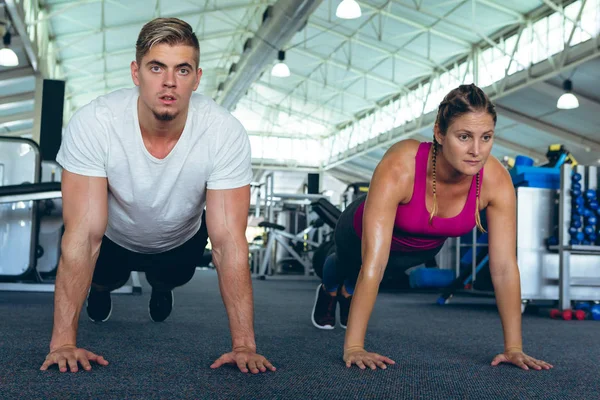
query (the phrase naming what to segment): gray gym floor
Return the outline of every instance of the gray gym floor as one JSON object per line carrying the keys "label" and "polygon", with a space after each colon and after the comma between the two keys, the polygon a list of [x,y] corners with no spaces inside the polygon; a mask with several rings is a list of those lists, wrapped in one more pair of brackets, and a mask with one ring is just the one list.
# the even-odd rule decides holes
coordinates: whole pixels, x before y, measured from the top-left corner
{"label": "gray gym floor", "polygon": [[83,311],[79,334],[79,345],[105,356],[111,364],[105,368],[94,365],[92,372],[60,373],[56,368],[43,372],[38,370],[46,355],[52,326],[52,294],[0,292],[0,386],[2,399],[177,399],[288,399],[295,398],[350,399],[585,399],[598,398],[600,379],[598,336],[600,321],[553,321],[547,317],[525,315],[523,327],[526,352],[556,365],[551,371],[524,371],[512,366],[489,367],[492,357],[502,350],[502,331],[493,300],[468,297],[454,298],[452,304],[443,307],[435,305],[436,294],[380,293],[369,328],[367,339],[368,349],[391,356],[398,364],[384,371],[347,369],[341,360],[344,331],[338,328],[333,331],[319,331],[312,326],[309,317],[317,281],[311,280],[254,281],[257,342],[260,352],[273,362],[279,371],[257,375],[245,375],[232,367],[210,370],[209,365],[230,347],[229,330],[214,271],[199,271],[189,284],[175,291],[175,311],[165,323],[150,322],[147,310],[149,291],[143,275],[144,292],[141,296],[115,295],[112,318],[104,324],[92,324]]}

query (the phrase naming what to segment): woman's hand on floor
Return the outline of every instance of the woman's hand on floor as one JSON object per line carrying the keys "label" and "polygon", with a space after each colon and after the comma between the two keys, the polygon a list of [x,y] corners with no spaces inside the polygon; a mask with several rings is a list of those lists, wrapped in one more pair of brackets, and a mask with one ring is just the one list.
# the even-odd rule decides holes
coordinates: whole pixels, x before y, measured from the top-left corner
{"label": "woman's hand on floor", "polygon": [[374,370],[378,367],[382,369],[387,369],[387,364],[392,365],[396,363],[393,360],[387,357],[374,353],[368,352],[362,348],[345,349],[343,358],[348,368],[355,364],[364,371],[367,367]]}
{"label": "woman's hand on floor", "polygon": [[546,369],[547,370],[553,368],[553,365],[541,360],[538,360],[532,357],[527,355],[519,350],[513,350],[511,351],[506,351],[503,353],[497,355],[494,359],[491,364],[492,366],[496,366],[502,363],[510,363],[515,365],[525,370],[533,369],[538,370]]}

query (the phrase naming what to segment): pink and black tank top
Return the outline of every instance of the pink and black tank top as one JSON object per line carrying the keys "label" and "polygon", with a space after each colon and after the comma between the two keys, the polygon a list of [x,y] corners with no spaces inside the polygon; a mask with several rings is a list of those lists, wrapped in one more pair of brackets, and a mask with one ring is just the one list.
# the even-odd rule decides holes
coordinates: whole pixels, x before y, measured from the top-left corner
{"label": "pink and black tank top", "polygon": [[[433,217],[432,223],[429,222],[430,215],[426,207],[426,190],[428,158],[432,142],[420,143],[415,159],[415,177],[412,198],[407,204],[399,204],[396,213],[391,245],[391,251],[420,251],[433,249],[442,245],[448,237],[458,237],[469,233],[476,225],[475,214],[477,190],[477,176],[473,177],[466,202],[462,210],[457,216],[450,218]],[[362,237],[363,216],[365,203],[363,201],[354,214],[354,228],[358,236]],[[480,172],[480,182],[483,182],[483,167]]]}

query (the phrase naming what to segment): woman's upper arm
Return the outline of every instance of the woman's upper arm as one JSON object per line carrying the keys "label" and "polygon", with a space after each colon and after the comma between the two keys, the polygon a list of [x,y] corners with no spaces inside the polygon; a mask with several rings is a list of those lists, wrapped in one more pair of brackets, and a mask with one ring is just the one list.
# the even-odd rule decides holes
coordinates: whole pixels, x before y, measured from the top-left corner
{"label": "woman's upper arm", "polygon": [[488,238],[491,272],[497,271],[501,268],[506,268],[516,264],[516,193],[509,174],[498,162],[499,169],[494,165],[493,178],[494,189],[490,195],[486,214],[488,229]]}
{"label": "woman's upper arm", "polygon": [[[363,217],[362,246],[362,252],[363,272],[382,272],[388,261],[397,206],[406,200],[412,190],[412,186],[414,178],[414,167],[410,171],[410,165],[406,165],[400,154],[392,154],[383,159],[376,169],[371,181],[365,205]],[[414,155],[412,159],[414,164]]]}

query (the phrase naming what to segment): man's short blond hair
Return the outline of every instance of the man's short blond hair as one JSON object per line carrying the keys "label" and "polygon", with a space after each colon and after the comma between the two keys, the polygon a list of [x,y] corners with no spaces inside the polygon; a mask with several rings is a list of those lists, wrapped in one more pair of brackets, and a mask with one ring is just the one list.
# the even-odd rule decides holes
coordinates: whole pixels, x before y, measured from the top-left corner
{"label": "man's short blond hair", "polygon": [[200,54],[199,42],[191,26],[186,22],[176,18],[157,18],[144,25],[139,34],[136,44],[136,60],[139,66],[142,59],[150,50],[154,45],[161,44],[167,44],[171,46],[178,45],[187,45],[195,48],[195,54],[196,67],[198,67]]}

